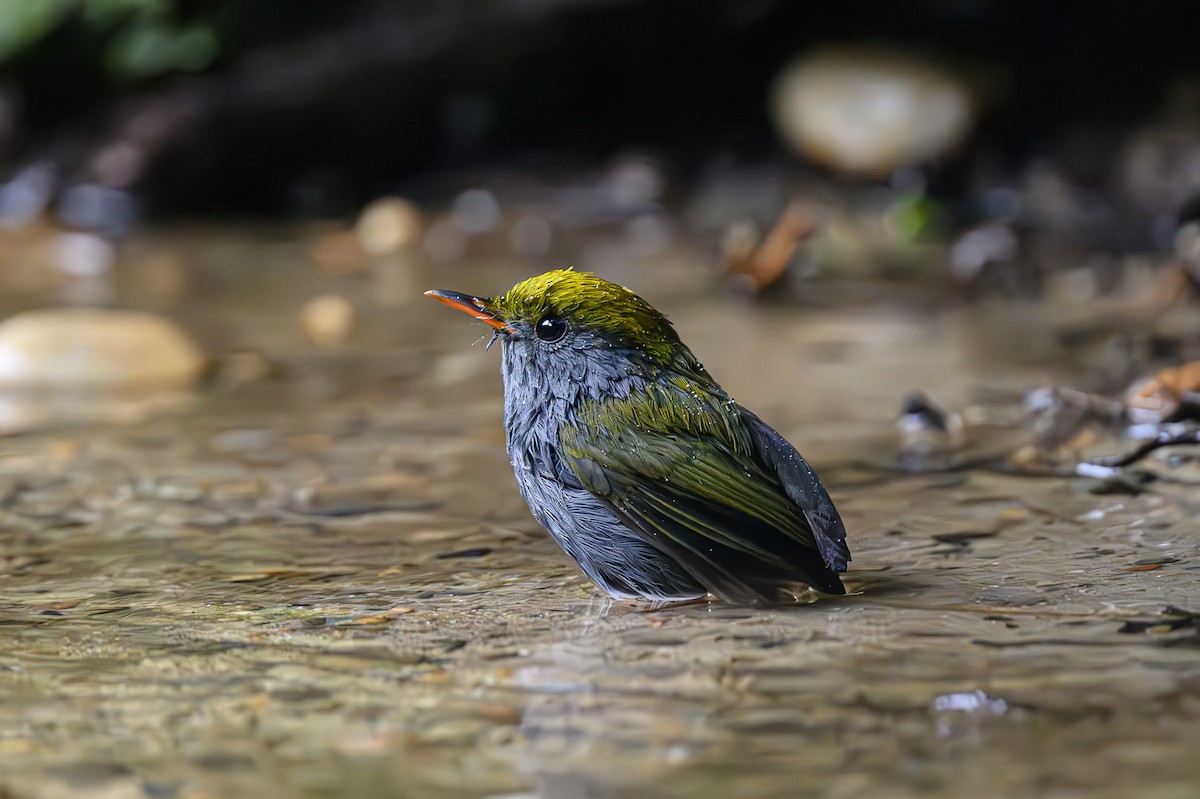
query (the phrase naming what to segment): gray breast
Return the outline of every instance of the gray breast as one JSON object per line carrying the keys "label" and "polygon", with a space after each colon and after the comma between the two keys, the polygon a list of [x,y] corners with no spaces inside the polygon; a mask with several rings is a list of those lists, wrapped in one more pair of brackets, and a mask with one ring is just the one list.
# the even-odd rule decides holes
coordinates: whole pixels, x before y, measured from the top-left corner
{"label": "gray breast", "polygon": [[548,384],[547,376],[534,370],[519,347],[505,346],[504,361],[506,439],[510,458],[521,494],[535,518],[579,565],[586,576],[615,598],[641,598],[655,600],[689,599],[703,596],[707,591],[675,561],[652,547],[627,528],[602,501],[580,487],[568,485],[559,474],[557,456],[559,428],[566,418],[573,403],[582,400],[583,380],[573,390],[568,386]]}

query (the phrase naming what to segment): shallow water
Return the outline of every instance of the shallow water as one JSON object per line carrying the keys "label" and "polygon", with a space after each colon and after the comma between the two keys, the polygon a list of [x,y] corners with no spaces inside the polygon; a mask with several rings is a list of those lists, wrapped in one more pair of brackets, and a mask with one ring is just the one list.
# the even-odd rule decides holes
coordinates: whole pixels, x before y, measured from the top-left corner
{"label": "shallow water", "polygon": [[[428,287],[495,293],[540,266],[490,262],[471,269],[397,265],[386,292],[364,278],[324,278],[297,267],[285,246],[233,239],[194,258],[221,262],[176,311],[214,352],[262,349],[279,365],[273,377],[232,387],[217,381],[186,411],[131,427],[53,430],[0,439],[0,795],[16,797],[358,797],[911,796],[1194,797],[1200,789],[1200,641],[1195,624],[1165,608],[1200,610],[1199,494],[1189,485],[1164,482],[1137,496],[1092,493],[1089,480],[1005,475],[983,468],[915,476],[888,469],[894,415],[904,391],[920,387],[951,406],[981,395],[1010,398],[1071,368],[1021,365],[1005,335],[988,333],[976,316],[919,310],[888,288],[843,290],[837,303],[748,302],[696,269],[694,253],[605,269],[668,311],[687,342],[730,392],[776,426],[816,464],[848,524],[854,556],[847,597],[771,610],[745,610],[716,603],[657,609],[602,599],[531,520],[517,495],[503,449],[497,352],[484,353],[481,328],[419,296]],[[360,332],[345,350],[314,355],[294,320],[298,301],[333,287],[358,305]]]}

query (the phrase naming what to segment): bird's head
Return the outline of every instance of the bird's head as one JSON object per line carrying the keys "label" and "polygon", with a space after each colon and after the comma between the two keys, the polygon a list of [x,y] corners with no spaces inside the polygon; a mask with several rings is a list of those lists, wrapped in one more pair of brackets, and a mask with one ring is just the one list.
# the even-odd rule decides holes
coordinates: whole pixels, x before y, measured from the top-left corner
{"label": "bird's head", "polygon": [[485,298],[442,290],[426,291],[426,295],[473,316],[495,329],[492,340],[503,342],[507,359],[513,357],[546,370],[557,370],[576,379],[580,377],[581,364],[592,364],[587,370],[622,368],[628,374],[632,368],[641,373],[661,369],[681,359],[693,364],[694,360],[665,316],[630,290],[589,273],[558,269],[523,281],[497,297]]}

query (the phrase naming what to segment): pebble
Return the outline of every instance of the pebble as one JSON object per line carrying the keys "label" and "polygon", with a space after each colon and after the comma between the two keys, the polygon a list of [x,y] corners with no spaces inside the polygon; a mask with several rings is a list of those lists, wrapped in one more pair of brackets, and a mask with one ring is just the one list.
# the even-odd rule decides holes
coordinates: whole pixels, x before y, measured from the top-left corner
{"label": "pebble", "polygon": [[973,123],[972,99],[965,86],[953,76],[934,65],[905,56],[878,50],[824,50],[806,56],[784,68],[774,87],[772,102],[773,120],[786,141],[809,158],[837,170],[882,178],[897,168],[926,161],[948,152],[963,139]]}
{"label": "pebble", "polygon": [[54,243],[54,260],[60,271],[73,277],[84,278],[93,278],[106,276],[110,272],[115,260],[115,253],[111,244],[101,236],[85,233],[62,233]]}
{"label": "pebble", "polygon": [[458,228],[464,233],[471,235],[486,233],[496,228],[500,221],[502,213],[499,203],[493,193],[485,189],[467,189],[458,196],[453,203],[453,211]]}
{"label": "pebble", "polygon": [[44,213],[50,202],[56,184],[56,169],[50,162],[39,162],[25,168],[20,171],[7,183],[0,186],[0,225],[10,228],[23,227],[33,222]]}
{"label": "pebble", "polygon": [[227,388],[234,388],[267,378],[272,372],[273,366],[262,353],[254,350],[245,350],[228,353],[222,361],[216,377],[218,383]]}
{"label": "pebble", "polygon": [[93,184],[79,184],[67,188],[62,194],[58,202],[56,215],[59,222],[68,227],[114,234],[124,233],[136,221],[138,213],[136,203],[130,194],[121,190]]}
{"label": "pebble", "polygon": [[343,344],[349,336],[354,325],[355,313],[353,305],[341,295],[327,294],[313,299],[304,306],[301,316],[302,326],[312,342],[322,348],[332,348]]}
{"label": "pebble", "polygon": [[990,263],[1005,263],[1015,259],[1019,252],[1019,243],[1016,235],[1009,226],[1001,223],[989,223],[974,228],[963,234],[951,247],[950,260],[954,276],[962,282],[969,282],[974,278]]}
{"label": "pebble", "polygon": [[419,210],[409,201],[396,197],[385,197],[371,203],[361,212],[355,227],[355,233],[363,249],[373,256],[387,255],[416,245],[421,238],[422,222]]}
{"label": "pebble", "polygon": [[601,185],[610,201],[616,208],[629,213],[644,213],[658,201],[664,190],[664,180],[660,170],[652,161],[640,158],[630,158],[620,160],[612,166],[602,181]]}
{"label": "pebble", "polygon": [[195,383],[205,366],[205,358],[194,342],[169,320],[143,312],[86,308],[60,308],[21,313],[0,323],[0,384],[8,387],[67,389],[187,388]]}
{"label": "pebble", "polygon": [[66,304],[77,305],[104,305],[112,302],[115,296],[112,275],[112,270],[115,259],[115,249],[109,241],[96,234],[67,232],[59,235],[53,245],[52,259],[62,276],[63,280],[59,294],[60,300]]}

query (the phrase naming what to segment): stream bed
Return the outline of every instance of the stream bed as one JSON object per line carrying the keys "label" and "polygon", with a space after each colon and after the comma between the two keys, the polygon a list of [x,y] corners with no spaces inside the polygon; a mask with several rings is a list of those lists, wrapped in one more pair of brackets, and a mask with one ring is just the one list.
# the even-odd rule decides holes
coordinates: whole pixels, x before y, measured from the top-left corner
{"label": "stream bed", "polygon": [[[551,265],[488,261],[469,266],[398,265],[376,282],[299,267],[287,244],[234,237],[209,245],[194,262],[217,262],[167,311],[227,365],[245,352],[267,353],[263,376],[237,381],[221,370],[183,406],[123,425],[44,426],[0,439],[0,795],[3,799],[278,797],[909,797],[1016,796],[1190,799],[1200,791],[1200,623],[1186,613],[1200,611],[1200,489],[1186,481],[1161,481],[1140,492],[1105,492],[1084,478],[1008,473],[976,463],[918,474],[891,467],[900,397],[917,388],[956,408],[986,396],[1018,402],[1025,390],[1073,375],[1076,365],[1009,358],[1020,342],[976,312],[936,311],[883,286],[811,290],[804,302],[749,300],[697,268],[694,251],[578,264],[631,287],[669,314],[683,338],[729,392],[780,430],[816,467],[845,517],[853,556],[846,596],[763,610],[702,603],[661,609],[606,600],[534,523],[518,496],[504,450],[498,352],[484,352],[485,329],[420,297],[427,287],[491,294]],[[335,289],[358,311],[355,336],[341,348],[316,350],[305,341],[295,311],[304,299]],[[133,285],[131,304],[155,305]]]}

